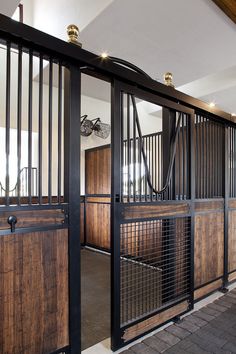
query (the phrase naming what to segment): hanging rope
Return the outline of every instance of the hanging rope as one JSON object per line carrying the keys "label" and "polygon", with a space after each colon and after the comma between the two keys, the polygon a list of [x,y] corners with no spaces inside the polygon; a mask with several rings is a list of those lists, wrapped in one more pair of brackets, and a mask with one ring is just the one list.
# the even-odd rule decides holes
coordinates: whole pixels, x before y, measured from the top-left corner
{"label": "hanging rope", "polygon": [[147,159],[144,148],[143,139],[138,114],[136,103],[134,95],[131,95],[131,98],[135,114],[135,123],[136,123],[139,136],[141,143],[141,150],[143,158],[147,181],[149,187],[152,191],[153,193],[158,194],[163,194],[167,189],[170,183],[171,176],[173,171],[173,167],[176,154],[177,139],[180,129],[180,125],[181,121],[182,113],[179,113],[177,124],[176,128],[175,133],[171,142],[171,153],[170,162],[168,167],[168,171],[165,184],[164,185],[162,189],[158,190],[155,189],[152,184],[151,179],[150,172],[148,166]]}

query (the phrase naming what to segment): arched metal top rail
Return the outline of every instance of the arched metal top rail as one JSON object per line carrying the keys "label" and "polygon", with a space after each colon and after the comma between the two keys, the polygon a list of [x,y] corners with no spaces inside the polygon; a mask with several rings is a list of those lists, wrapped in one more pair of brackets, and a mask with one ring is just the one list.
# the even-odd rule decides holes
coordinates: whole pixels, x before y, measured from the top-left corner
{"label": "arched metal top rail", "polygon": [[204,102],[158,82],[146,76],[115,63],[110,60],[102,60],[100,56],[73,45],[42,32],[24,24],[15,21],[5,16],[0,14],[0,41],[5,40],[9,40],[14,43],[22,45],[23,49],[27,51],[29,47],[37,56],[37,53],[43,52],[46,58],[47,53],[55,58],[55,61],[61,61],[68,65],[77,65],[81,67],[87,66],[91,71],[96,71],[96,75],[100,74],[105,75],[110,79],[115,78],[135,85],[152,93],[156,93],[173,101],[195,109],[204,111],[228,121],[236,123],[236,119],[229,114],[215,107],[211,107]]}

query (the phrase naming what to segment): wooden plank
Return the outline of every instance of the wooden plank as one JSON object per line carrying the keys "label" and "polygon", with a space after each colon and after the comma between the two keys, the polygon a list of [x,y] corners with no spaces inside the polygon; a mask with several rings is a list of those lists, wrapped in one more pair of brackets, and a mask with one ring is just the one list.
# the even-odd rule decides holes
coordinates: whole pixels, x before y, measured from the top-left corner
{"label": "wooden plank", "polygon": [[230,274],[229,274],[228,278],[229,282],[236,280],[236,271],[232,273]]}
{"label": "wooden plank", "polygon": [[0,230],[10,229],[10,226],[7,221],[10,215],[14,215],[17,217],[17,221],[16,228],[21,228],[42,226],[53,225],[61,225],[65,218],[64,214],[62,209],[50,209],[52,210],[46,209],[48,210],[24,210],[16,211],[12,212],[8,211],[1,212],[0,217]]}
{"label": "wooden plank", "polygon": [[148,319],[141,322],[135,325],[130,327],[124,331],[124,334],[122,338],[123,338],[125,342],[130,340],[145,333],[146,332],[151,330],[163,323],[186,311],[188,308],[188,303],[189,302],[185,301],[168,309],[158,314],[153,316]]}
{"label": "wooden plank", "polygon": [[86,194],[111,194],[111,148],[107,146],[103,148],[100,147],[96,149],[90,150],[85,151],[85,188]]}
{"label": "wooden plank", "polygon": [[68,231],[64,229],[44,232],[37,232],[26,234],[11,235],[0,237],[0,314],[1,318],[0,325],[0,352],[12,354],[27,353],[39,354],[52,352],[69,344],[68,333],[69,322],[68,319]]}
{"label": "wooden plank", "polygon": [[230,211],[229,211],[228,230],[228,271],[230,272],[236,269],[236,210],[232,210]]}
{"label": "wooden plank", "polygon": [[87,202],[98,203],[111,203],[111,198],[109,197],[103,196],[105,197],[101,196],[97,197],[92,197],[88,196],[87,198],[86,196],[86,200]]}
{"label": "wooden plank", "polygon": [[166,203],[162,203],[155,205],[137,205],[125,206],[123,212],[124,219],[128,220],[130,219],[151,218],[179,215],[185,215],[189,213],[190,212],[190,208],[188,203],[172,203],[164,202]]}
{"label": "wooden plank", "polygon": [[229,199],[228,204],[228,208],[232,209],[236,209],[236,199]]}
{"label": "wooden plank", "polygon": [[195,211],[196,213],[201,212],[211,211],[220,210],[224,211],[224,199],[219,199],[215,200],[200,200],[196,201],[194,207],[195,207]]}
{"label": "wooden plank", "polygon": [[195,288],[200,286],[213,280],[223,275],[224,244],[224,213],[214,213],[200,214],[195,216],[195,233],[194,248]]}
{"label": "wooden plank", "polygon": [[220,288],[222,288],[221,287],[223,283],[222,279],[217,279],[219,280],[214,281],[211,283],[198,289],[194,291],[194,300],[200,299],[201,298]]}
{"label": "wooden plank", "polygon": [[85,203],[83,202],[81,202],[80,207],[80,239],[81,243],[84,243],[85,239],[84,241],[85,234],[84,232],[85,222]]}
{"label": "wooden plank", "polygon": [[86,203],[86,241],[88,244],[107,249],[110,249],[110,204]]}
{"label": "wooden plank", "polygon": [[234,0],[211,0],[231,19],[236,25],[236,1]]}

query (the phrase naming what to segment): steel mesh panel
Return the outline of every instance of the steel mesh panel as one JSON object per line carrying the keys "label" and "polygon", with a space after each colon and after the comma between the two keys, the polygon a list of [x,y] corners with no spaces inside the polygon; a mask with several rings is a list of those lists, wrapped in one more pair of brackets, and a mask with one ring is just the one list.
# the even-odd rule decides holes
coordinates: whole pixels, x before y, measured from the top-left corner
{"label": "steel mesh panel", "polygon": [[121,311],[120,320],[122,326],[134,321],[167,306],[170,302],[177,301],[188,296],[190,291],[190,243],[191,239],[190,226],[190,218],[186,217],[181,218],[149,221],[134,222],[121,225],[120,242],[120,276],[121,284],[120,291]]}

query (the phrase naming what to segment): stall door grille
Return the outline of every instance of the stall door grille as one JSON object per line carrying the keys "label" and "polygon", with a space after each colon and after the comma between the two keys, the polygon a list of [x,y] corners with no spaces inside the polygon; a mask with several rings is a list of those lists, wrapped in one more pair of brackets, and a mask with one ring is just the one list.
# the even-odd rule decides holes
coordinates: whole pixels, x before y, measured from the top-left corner
{"label": "stall door grille", "polygon": [[179,217],[181,218],[144,221],[127,223],[120,226],[120,300],[121,306],[120,317],[121,327],[153,313],[167,306],[171,303],[187,298],[190,291],[190,248],[191,238],[190,221],[189,217]]}

